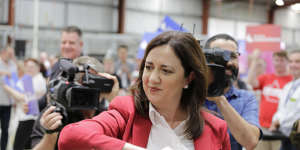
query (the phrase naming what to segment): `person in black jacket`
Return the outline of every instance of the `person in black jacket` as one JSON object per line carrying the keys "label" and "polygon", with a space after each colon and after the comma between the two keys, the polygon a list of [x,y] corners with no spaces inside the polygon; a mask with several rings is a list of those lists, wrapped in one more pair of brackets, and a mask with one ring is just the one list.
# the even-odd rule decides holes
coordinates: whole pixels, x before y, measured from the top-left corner
{"label": "person in black jacket", "polygon": [[[45,149],[54,150],[52,149],[57,149],[57,138],[59,134],[59,131],[53,132],[47,132],[50,130],[56,130],[59,126],[63,124],[62,121],[63,117],[60,113],[54,112],[55,107],[48,105],[43,111],[35,123],[31,137],[32,145],[34,145],[34,150]],[[95,74],[110,79],[114,80],[114,85],[112,91],[109,93],[100,93],[100,102],[98,110],[79,110],[74,113],[68,114],[69,119],[75,115],[75,118],[79,117],[79,120],[86,119],[90,118],[96,115],[105,110],[103,107],[104,103],[103,104],[104,99],[110,100],[119,93],[119,87],[117,78],[104,72],[103,66],[97,59],[90,57],[86,56],[82,56],[75,59],[72,63],[79,67],[81,64],[86,64],[90,67],[89,71],[91,74]],[[75,74],[75,81],[80,83],[82,81],[78,81]]]}
{"label": "person in black jacket", "polygon": [[[82,54],[83,41],[82,40],[82,33],[81,29],[75,26],[66,26],[68,27],[64,28],[61,35],[60,52],[62,58],[74,59],[78,57]],[[38,149],[35,147],[38,145],[44,150],[46,150],[48,146],[46,145],[53,145],[52,149],[50,146],[50,149],[54,150],[54,145],[52,141],[56,142],[57,136],[58,135],[48,134],[43,134],[41,135],[39,133],[36,133],[36,129],[38,124],[39,124],[40,119],[37,119],[33,128],[33,131],[31,137],[31,144],[32,148]],[[52,81],[51,80],[57,77],[61,70],[59,67],[60,66],[59,61],[52,67],[51,71],[52,71],[50,75],[48,80]],[[47,107],[47,99],[45,94],[40,100],[39,98],[39,109],[42,110]],[[35,136],[39,135],[41,136]]]}

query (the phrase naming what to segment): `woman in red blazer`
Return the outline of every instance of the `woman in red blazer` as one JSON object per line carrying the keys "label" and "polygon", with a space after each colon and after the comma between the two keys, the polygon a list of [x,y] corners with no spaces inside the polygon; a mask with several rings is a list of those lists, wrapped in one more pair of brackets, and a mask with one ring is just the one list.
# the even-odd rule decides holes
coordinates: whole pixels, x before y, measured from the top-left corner
{"label": "woman in red blazer", "polygon": [[110,104],[109,110],[91,119],[68,125],[61,131],[58,143],[60,150],[68,150],[72,149],[79,150],[89,149],[110,150],[144,150],[142,149],[181,150],[230,150],[230,146],[226,123],[222,120],[202,110],[202,106],[205,100],[207,91],[207,69],[205,57],[198,43],[191,34],[174,31],[169,31],[161,34],[152,40],[147,46],[144,57],[141,63],[139,76],[132,90],[132,96],[116,97]]}

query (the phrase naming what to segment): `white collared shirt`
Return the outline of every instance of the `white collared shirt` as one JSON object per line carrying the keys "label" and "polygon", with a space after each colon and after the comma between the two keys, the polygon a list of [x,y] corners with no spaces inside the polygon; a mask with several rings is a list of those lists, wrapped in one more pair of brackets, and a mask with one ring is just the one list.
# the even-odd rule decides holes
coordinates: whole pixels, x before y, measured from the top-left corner
{"label": "white collared shirt", "polygon": [[[32,77],[32,82],[33,94],[28,94],[23,93],[27,96],[26,99],[26,103],[28,103],[30,101],[34,100],[36,101],[44,95],[47,91],[46,87],[47,87],[46,83],[46,79],[43,77],[41,73],[39,73]],[[35,115],[32,115],[24,113],[23,108],[24,103],[19,103],[17,109],[17,113],[20,121],[30,120],[34,119],[34,120],[39,116]],[[20,79],[17,83],[17,87],[23,91],[24,91],[24,84]],[[38,109],[37,107],[36,109]],[[39,109],[38,111],[40,111]]]}
{"label": "white collared shirt", "polygon": [[187,138],[186,139],[185,133],[184,133],[186,120],[185,120],[178,125],[175,129],[172,129],[166,121],[164,117],[157,112],[150,102],[149,104],[149,116],[152,123],[152,125],[148,141],[147,148],[149,150],[194,150],[194,141]]}
{"label": "white collared shirt", "polygon": [[273,122],[277,120],[281,123],[280,124],[279,130],[288,137],[291,132],[292,126],[295,121],[300,118],[300,78],[297,79],[285,85],[282,96],[281,96],[277,110],[277,111],[274,115],[272,120]]}

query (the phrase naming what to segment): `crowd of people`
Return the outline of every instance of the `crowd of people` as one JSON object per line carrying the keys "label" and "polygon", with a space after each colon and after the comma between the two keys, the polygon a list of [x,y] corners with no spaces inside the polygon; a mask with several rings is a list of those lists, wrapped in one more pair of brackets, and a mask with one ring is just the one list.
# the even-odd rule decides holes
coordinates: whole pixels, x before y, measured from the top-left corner
{"label": "crowd of people", "polygon": [[[123,150],[196,150],[200,149],[211,150],[243,150],[296,150],[300,142],[300,112],[300,62],[300,50],[289,51],[283,50],[274,52],[272,59],[274,73],[264,73],[265,65],[258,49],[252,53],[247,76],[244,80],[239,78],[239,60],[238,43],[232,36],[225,34],[218,34],[208,38],[202,47],[191,33],[175,31],[164,32],[153,39],[146,47],[143,59],[136,63],[128,58],[128,45],[120,45],[117,49],[117,60],[108,56],[99,61],[95,58],[82,55],[83,47],[82,32],[77,26],[68,26],[61,32],[60,55],[56,58],[48,58],[47,53],[41,52],[39,60],[32,58],[28,58],[22,61],[15,58],[13,47],[7,46],[2,48],[0,56],[0,92],[1,150],[6,150],[9,136],[8,129],[10,125],[11,111],[15,111],[18,122],[17,130],[14,136],[13,145],[14,150],[32,149],[37,150],[71,149],[82,150],[88,149]],[[96,91],[97,106],[90,108],[72,109],[68,90],[63,91],[61,87],[67,88],[74,85],[78,86],[87,84],[85,80],[90,77],[95,80],[94,76],[112,80],[114,84],[109,91]],[[225,88],[217,95],[209,95],[209,91],[216,78],[222,78],[222,84]],[[263,131],[279,132],[287,138],[279,140],[264,141]],[[219,53],[224,61],[217,60],[208,62],[203,48],[213,53]],[[77,68],[85,68],[82,72],[76,71],[73,76],[63,69],[66,61],[70,63]],[[224,76],[216,76],[213,71],[217,68]],[[91,101],[82,95],[82,102]],[[59,82],[64,76],[68,77],[65,82]],[[64,100],[56,100],[57,97]]]}

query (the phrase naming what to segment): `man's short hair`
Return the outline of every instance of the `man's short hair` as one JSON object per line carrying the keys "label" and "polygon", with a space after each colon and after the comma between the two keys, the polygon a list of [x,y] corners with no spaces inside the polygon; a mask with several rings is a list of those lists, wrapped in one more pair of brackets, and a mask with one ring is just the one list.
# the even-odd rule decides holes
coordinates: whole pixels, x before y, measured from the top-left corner
{"label": "man's short hair", "polygon": [[[77,66],[78,67],[82,66],[87,65],[92,69],[99,73],[100,71],[100,73],[104,72],[104,67],[96,58],[88,56],[81,56],[77,58],[73,61],[73,64]],[[74,80],[77,81],[81,82],[81,81],[83,74],[77,73],[76,72]]]}
{"label": "man's short hair", "polygon": [[272,57],[276,57],[275,56],[283,58],[288,59],[288,55],[286,51],[280,50],[282,51],[277,51],[272,54]]}
{"label": "man's short hair", "polygon": [[88,56],[83,56],[76,58],[73,62],[73,64],[77,65],[75,66],[85,65],[85,64],[92,68],[94,70],[98,72],[104,72],[104,68],[103,64],[99,62],[96,58]]}
{"label": "man's short hair", "polygon": [[123,44],[121,45],[119,45],[118,50],[122,48],[126,49],[127,50],[128,50],[128,46]]}
{"label": "man's short hair", "polygon": [[63,31],[63,32],[72,33],[77,33],[79,37],[82,37],[82,32],[80,28],[76,26],[68,26],[64,28]]}
{"label": "man's short hair", "polygon": [[227,34],[218,34],[216,35],[215,35],[211,37],[207,40],[205,45],[204,48],[211,48],[210,46],[212,42],[217,40],[220,39],[233,41],[238,47],[238,42],[231,36]]}
{"label": "man's short hair", "polygon": [[298,50],[293,50],[289,52],[289,55],[296,53],[300,53],[300,49],[296,49]]}

